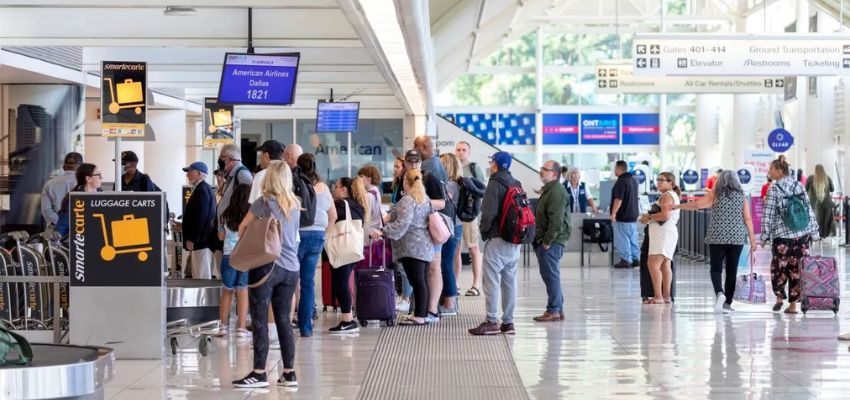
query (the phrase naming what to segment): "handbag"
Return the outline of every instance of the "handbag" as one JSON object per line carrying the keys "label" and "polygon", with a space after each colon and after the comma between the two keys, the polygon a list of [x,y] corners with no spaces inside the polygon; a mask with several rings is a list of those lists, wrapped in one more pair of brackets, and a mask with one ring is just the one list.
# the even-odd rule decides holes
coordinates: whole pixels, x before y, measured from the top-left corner
{"label": "handbag", "polygon": [[345,204],[346,219],[336,222],[333,226],[329,226],[326,234],[325,249],[330,263],[333,268],[337,268],[346,265],[356,263],[364,259],[364,232],[361,220],[352,220],[348,201],[343,200]]}
{"label": "handbag", "polygon": [[[240,237],[230,256],[230,263],[233,268],[243,273],[274,262],[279,257],[282,245],[279,222],[270,211],[268,216],[257,217],[249,223]],[[264,197],[257,201],[265,201],[268,208],[268,202]]]}
{"label": "handbag", "polygon": [[449,217],[444,214],[434,210],[431,207],[431,211],[428,217],[428,228],[430,236],[434,245],[441,245],[447,242],[453,234],[454,227]]}
{"label": "handbag", "polygon": [[[650,208],[647,214],[649,215],[653,215],[661,212],[661,208],[659,204],[657,203],[653,203],[650,207]],[[653,220],[659,225],[663,225],[666,221],[667,220],[661,221]]]}
{"label": "handbag", "polygon": [[735,293],[733,297],[735,301],[757,304],[761,304],[766,303],[766,285],[763,277],[757,273],[753,273],[753,266],[755,262],[755,255],[745,247],[741,257],[744,262],[749,265],[749,273],[738,276],[736,280],[736,284]]}
{"label": "handbag", "polygon": [[[20,335],[4,328],[0,327],[0,366],[9,365],[28,365],[32,361],[33,355],[33,351],[31,346],[27,339]],[[7,358],[12,351],[18,356],[15,359]]]}

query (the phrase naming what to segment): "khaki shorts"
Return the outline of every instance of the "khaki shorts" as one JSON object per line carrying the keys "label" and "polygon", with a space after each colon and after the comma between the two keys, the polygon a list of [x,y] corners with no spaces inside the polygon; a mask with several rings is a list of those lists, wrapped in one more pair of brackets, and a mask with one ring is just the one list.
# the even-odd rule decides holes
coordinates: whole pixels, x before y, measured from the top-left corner
{"label": "khaki shorts", "polygon": [[463,246],[467,248],[480,246],[479,245],[481,238],[480,227],[478,217],[474,221],[470,222],[462,222],[463,234],[462,232]]}

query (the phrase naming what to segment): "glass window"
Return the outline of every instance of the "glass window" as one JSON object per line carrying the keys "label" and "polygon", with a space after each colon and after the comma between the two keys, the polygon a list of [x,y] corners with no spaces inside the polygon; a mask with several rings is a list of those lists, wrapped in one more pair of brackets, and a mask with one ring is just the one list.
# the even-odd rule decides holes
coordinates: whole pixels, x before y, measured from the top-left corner
{"label": "glass window", "polygon": [[[624,58],[631,54],[632,35],[623,35],[619,38],[614,34],[578,34],[556,33],[554,34],[544,34],[543,39],[543,64],[558,66],[595,66],[599,59]],[[619,57],[620,41],[622,41],[623,54]]]}
{"label": "glass window", "polygon": [[535,74],[467,74],[459,77],[445,88],[440,97],[442,106],[465,105],[482,106],[512,105],[517,106],[533,106],[535,101]]}
{"label": "glass window", "polygon": [[695,113],[678,113],[669,115],[667,129],[667,146],[695,146],[695,138],[696,134],[695,129]]}
{"label": "glass window", "polygon": [[533,32],[525,35],[521,38],[510,43],[506,46],[480,61],[478,65],[485,66],[504,66],[531,67],[535,66],[535,39],[536,33]]}

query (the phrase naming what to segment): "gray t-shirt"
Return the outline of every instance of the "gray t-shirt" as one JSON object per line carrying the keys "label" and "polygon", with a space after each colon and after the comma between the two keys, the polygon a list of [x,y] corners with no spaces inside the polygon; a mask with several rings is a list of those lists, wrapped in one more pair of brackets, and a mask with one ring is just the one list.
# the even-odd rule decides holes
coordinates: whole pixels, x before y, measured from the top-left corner
{"label": "gray t-shirt", "polygon": [[268,199],[264,196],[253,203],[250,208],[250,212],[257,217],[266,217],[273,214],[280,224],[281,240],[281,252],[278,258],[275,262],[275,265],[289,271],[299,271],[300,267],[297,256],[298,245],[297,241],[300,216],[300,210],[296,209],[291,211],[288,220],[283,213],[276,199],[272,198]]}
{"label": "gray t-shirt", "polygon": [[328,211],[333,205],[333,199],[331,193],[330,188],[326,188],[322,193],[316,192],[316,211],[314,219],[314,224],[308,227],[301,229],[303,231],[326,231],[328,224]]}

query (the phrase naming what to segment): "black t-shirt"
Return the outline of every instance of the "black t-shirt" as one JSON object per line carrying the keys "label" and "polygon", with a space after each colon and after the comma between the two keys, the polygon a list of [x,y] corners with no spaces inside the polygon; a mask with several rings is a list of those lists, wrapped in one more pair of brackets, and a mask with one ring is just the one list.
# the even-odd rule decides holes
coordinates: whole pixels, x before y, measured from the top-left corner
{"label": "black t-shirt", "polygon": [[[429,199],[434,200],[443,200],[445,199],[442,188],[442,184],[437,178],[432,175],[428,173],[423,173],[423,185],[425,189],[427,195]],[[403,188],[401,185],[399,192],[399,199],[405,195]]]}
{"label": "black t-shirt", "polygon": [[631,173],[625,173],[619,176],[612,190],[612,204],[614,199],[621,199],[622,203],[616,214],[616,220],[619,222],[636,222],[639,215],[638,184]]}
{"label": "black t-shirt", "polygon": [[364,211],[363,207],[352,198],[349,197],[343,200],[335,200],[334,203],[336,208],[337,214],[337,220],[340,221],[346,219],[345,202],[348,202],[352,220],[364,220]]}

